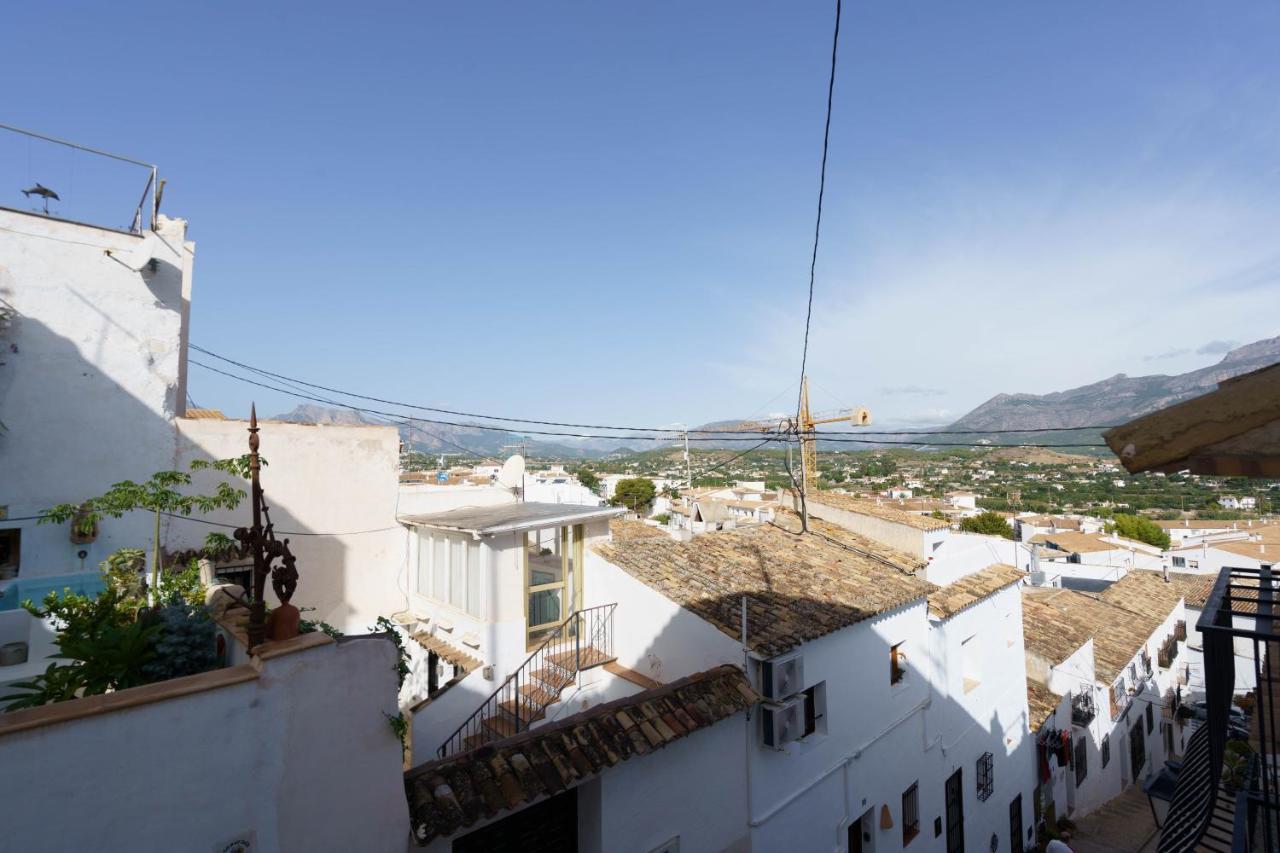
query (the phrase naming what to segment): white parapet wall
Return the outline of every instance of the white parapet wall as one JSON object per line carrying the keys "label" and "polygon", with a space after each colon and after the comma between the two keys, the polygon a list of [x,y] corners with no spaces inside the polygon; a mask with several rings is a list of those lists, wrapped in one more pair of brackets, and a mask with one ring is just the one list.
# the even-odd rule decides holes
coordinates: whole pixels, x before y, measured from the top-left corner
{"label": "white parapet wall", "polygon": [[[294,605],[316,608],[303,616],[327,622],[348,633],[366,632],[380,614],[386,616],[407,609],[407,531],[396,520],[399,437],[394,427],[317,425],[264,421],[260,423],[260,453],[267,462],[260,477],[278,539],[288,539],[300,577]],[[224,459],[248,453],[246,420],[178,419],[179,455],[184,468],[194,459]],[[197,547],[214,527],[181,519],[166,519],[164,540],[172,547]],[[209,514],[205,519],[233,525],[249,525],[250,511],[247,499],[237,510]],[[201,472],[194,483],[207,490],[220,475]]]}
{"label": "white parapet wall", "polygon": [[403,853],[407,844],[408,814],[402,779],[401,747],[386,718],[396,713],[395,647],[383,637],[351,638],[337,644],[315,633],[296,639],[251,664],[0,716],[0,765],[12,776],[6,790],[2,847],[7,850],[225,850],[242,838],[263,851],[359,850]]}

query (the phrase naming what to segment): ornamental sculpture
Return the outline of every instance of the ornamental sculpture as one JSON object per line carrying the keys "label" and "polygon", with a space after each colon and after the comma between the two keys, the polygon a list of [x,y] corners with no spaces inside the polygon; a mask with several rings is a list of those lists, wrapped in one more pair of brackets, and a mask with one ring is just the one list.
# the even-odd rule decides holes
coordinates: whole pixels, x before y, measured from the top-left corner
{"label": "ornamental sculpture", "polygon": [[[289,551],[289,539],[276,540],[260,481],[259,432],[256,416],[256,406],[252,406],[249,433],[251,494],[252,498],[252,527],[235,529],[234,538],[253,556],[252,585],[252,598],[248,628],[248,645],[251,650],[267,639],[276,641],[289,639],[299,634],[300,612],[290,602],[297,586],[296,557]],[[272,588],[280,602],[267,618],[264,599],[267,574],[271,576]]]}

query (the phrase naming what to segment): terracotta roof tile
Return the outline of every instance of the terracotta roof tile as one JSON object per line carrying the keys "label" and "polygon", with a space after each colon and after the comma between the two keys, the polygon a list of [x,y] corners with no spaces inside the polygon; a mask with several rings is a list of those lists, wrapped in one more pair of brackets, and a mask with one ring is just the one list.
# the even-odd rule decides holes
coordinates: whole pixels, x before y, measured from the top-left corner
{"label": "terracotta roof tile", "polygon": [[827,491],[820,491],[808,498],[810,505],[826,505],[834,508],[876,517],[924,531],[929,531],[947,528],[951,525],[949,521],[923,516],[898,508],[895,501],[878,502],[856,496]]}
{"label": "terracotta roof tile", "polygon": [[[419,846],[451,835],[478,822],[568,788],[635,755],[646,754],[746,709],[759,700],[740,669],[726,665],[599,706],[568,718],[456,755],[421,765],[405,773],[405,785],[414,837]],[[666,718],[679,716],[676,726]]]}
{"label": "terracotta roof tile", "polygon": [[600,556],[737,640],[741,635],[741,599],[748,597],[748,646],[762,655],[773,656],[844,627],[925,597],[935,587],[915,574],[924,563],[815,518],[810,518],[810,534],[801,534],[797,516],[783,511],[775,523],[703,534],[686,541],[632,540],[595,547]]}
{"label": "terracotta roof tile", "polygon": [[621,518],[612,518],[610,522],[610,531],[614,541],[625,541],[635,539],[670,539],[669,535],[659,528],[637,520]]}
{"label": "terracotta roof tile", "polygon": [[434,651],[440,658],[449,663],[468,673],[482,666],[483,662],[477,658],[454,647],[444,640],[425,631],[421,631],[412,635],[413,640],[428,651]]}
{"label": "terracotta roof tile", "polygon": [[1026,576],[1021,570],[1006,564],[993,564],[978,572],[967,575],[946,586],[936,589],[928,595],[929,609],[931,616],[946,619],[1004,588],[1020,582]]}
{"label": "terracotta roof tile", "polygon": [[1049,544],[1057,546],[1060,550],[1071,553],[1084,553],[1114,550],[1121,550],[1125,547],[1120,543],[1104,541],[1099,535],[1064,531],[1066,532],[1041,534],[1032,537],[1029,541],[1038,544]]}
{"label": "terracotta roof tile", "polygon": [[1173,610],[1182,596],[1175,585],[1165,583],[1156,572],[1130,572],[1098,596],[1067,589],[1025,589],[1023,606],[1024,639],[1027,649],[1056,663],[1062,662],[1092,637],[1094,643],[1095,670],[1100,683],[1111,684],[1143,647]]}
{"label": "terracotta roof tile", "polygon": [[1027,677],[1027,693],[1029,712],[1029,727],[1032,732],[1038,731],[1054,712],[1060,703],[1061,697],[1050,690],[1044,685]]}

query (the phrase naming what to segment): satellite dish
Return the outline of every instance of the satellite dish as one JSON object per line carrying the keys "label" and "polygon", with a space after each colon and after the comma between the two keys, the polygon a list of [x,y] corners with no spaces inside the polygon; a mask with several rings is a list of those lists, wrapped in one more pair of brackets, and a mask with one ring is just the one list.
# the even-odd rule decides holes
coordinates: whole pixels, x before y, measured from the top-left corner
{"label": "satellite dish", "polygon": [[523,478],[525,471],[525,461],[521,455],[517,454],[507,459],[500,471],[497,478],[499,485],[508,488],[520,488],[523,484]]}

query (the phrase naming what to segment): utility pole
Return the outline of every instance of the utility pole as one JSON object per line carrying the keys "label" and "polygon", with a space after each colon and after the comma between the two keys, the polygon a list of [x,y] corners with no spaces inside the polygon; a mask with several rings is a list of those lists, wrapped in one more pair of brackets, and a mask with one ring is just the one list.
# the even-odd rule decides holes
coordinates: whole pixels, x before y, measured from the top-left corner
{"label": "utility pole", "polygon": [[688,431],[686,425],[680,424],[683,430],[684,448],[684,459],[686,466],[686,490],[691,490],[691,469],[689,449]]}

